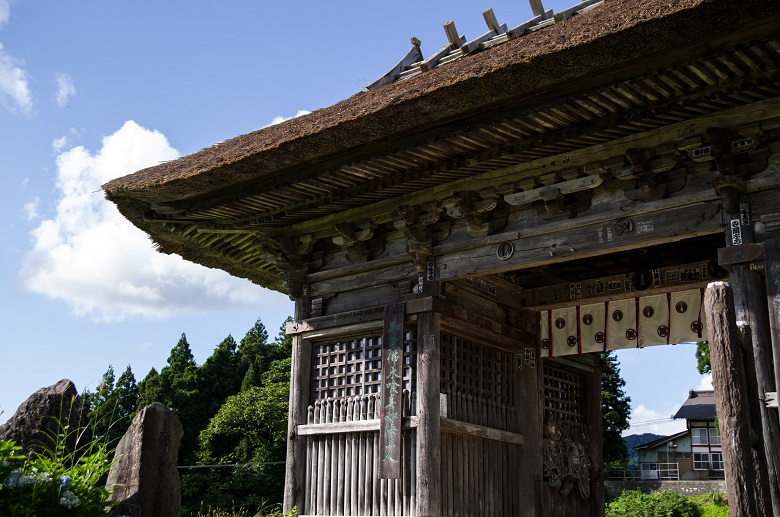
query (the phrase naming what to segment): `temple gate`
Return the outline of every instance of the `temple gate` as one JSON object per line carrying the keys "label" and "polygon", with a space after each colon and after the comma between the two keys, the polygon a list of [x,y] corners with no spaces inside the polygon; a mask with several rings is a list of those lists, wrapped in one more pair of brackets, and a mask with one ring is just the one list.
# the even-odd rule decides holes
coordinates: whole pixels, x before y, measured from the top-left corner
{"label": "temple gate", "polygon": [[[713,346],[734,353],[746,370],[733,374],[724,361],[713,365],[716,383],[739,385],[747,403],[729,407],[725,389],[721,409],[745,425],[732,434],[745,451],[723,452],[727,463],[754,462],[746,493],[734,493],[749,512],[779,510],[777,412],[762,403],[774,395],[780,355],[777,318],[777,245],[780,227],[780,3],[760,0],[586,2],[554,15],[535,3],[535,18],[508,30],[486,10],[487,34],[468,43],[447,24],[448,46],[425,60],[414,38],[409,56],[368,90],[338,104],[114,181],[103,187],[125,216],[151,235],[160,249],[288,293],[295,302],[294,321],[286,328],[294,341],[284,510],[297,507],[301,515],[406,515],[431,516],[602,515],[600,364],[595,352],[714,338]],[[704,303],[705,287],[716,281],[731,281],[735,299]],[[728,336],[753,338],[746,346],[729,348]],[[747,428],[761,439],[746,445],[737,440]],[[727,315],[712,333],[706,322]]]}

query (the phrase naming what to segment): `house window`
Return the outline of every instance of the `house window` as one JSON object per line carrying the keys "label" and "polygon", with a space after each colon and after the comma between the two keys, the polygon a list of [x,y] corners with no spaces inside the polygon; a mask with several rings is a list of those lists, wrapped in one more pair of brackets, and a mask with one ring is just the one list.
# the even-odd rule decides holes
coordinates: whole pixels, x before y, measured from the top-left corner
{"label": "house window", "polygon": [[692,445],[708,445],[708,428],[691,428],[691,435]]}
{"label": "house window", "polygon": [[711,457],[712,459],[712,470],[720,471],[724,471],[724,465],[722,455],[721,453],[712,453]]}
{"label": "house window", "polygon": [[710,444],[715,445],[721,445],[721,437],[718,428],[709,428],[709,436]]}
{"label": "house window", "polygon": [[[709,461],[711,456],[707,453],[693,453],[693,466],[694,470],[710,470],[710,465]],[[721,469],[722,467],[722,460],[721,462]]]}

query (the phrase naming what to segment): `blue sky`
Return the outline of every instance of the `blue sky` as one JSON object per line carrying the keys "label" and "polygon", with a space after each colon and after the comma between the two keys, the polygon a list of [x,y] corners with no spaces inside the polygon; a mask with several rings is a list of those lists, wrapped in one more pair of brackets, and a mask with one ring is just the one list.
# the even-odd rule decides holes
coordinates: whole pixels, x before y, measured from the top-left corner
{"label": "blue sky", "polygon": [[[285,296],[154,251],[145,235],[125,221],[103,197],[100,186],[112,178],[189,153],[300,113],[325,107],[354,94],[392,67],[409,48],[412,35],[420,39],[426,57],[447,44],[442,25],[450,19],[469,40],[486,31],[481,12],[492,6],[500,22],[512,27],[532,17],[529,5],[517,1],[453,2],[399,0],[392,2],[262,2],[104,1],[57,2],[38,0],[0,0],[0,169],[4,183],[0,205],[2,237],[7,246],[0,265],[0,325],[0,422],[4,421],[30,393],[67,376],[81,389],[93,388],[110,363],[120,372],[130,363],[139,381],[151,367],[160,368],[184,331],[200,364],[228,333],[240,339],[259,317],[273,336],[293,307]],[[703,380],[696,372],[692,345],[620,353],[621,365],[638,423],[667,418]],[[674,432],[682,423],[638,426],[631,432]],[[544,6],[557,12],[575,1],[547,1]]]}

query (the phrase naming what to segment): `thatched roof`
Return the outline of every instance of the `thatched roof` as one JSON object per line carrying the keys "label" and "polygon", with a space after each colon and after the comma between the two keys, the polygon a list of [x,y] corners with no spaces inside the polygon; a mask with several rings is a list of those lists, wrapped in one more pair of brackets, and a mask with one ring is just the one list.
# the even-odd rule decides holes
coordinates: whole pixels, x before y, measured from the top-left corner
{"label": "thatched roof", "polygon": [[[699,54],[740,32],[759,30],[765,34],[777,30],[780,2],[769,0],[606,0],[604,5],[532,33],[460,59],[408,79],[389,84],[373,91],[363,92],[314,113],[226,141],[193,154],[110,181],[103,187],[107,196],[127,218],[152,236],[164,252],[174,252],[211,267],[219,267],[272,288],[280,288],[279,272],[269,263],[267,268],[223,257],[224,251],[173,236],[170,228],[149,220],[150,216],[173,217],[209,204],[216,199],[237,199],[249,192],[271,192],[282,184],[291,185],[347,162],[360,162],[378,154],[387,155],[427,139],[433,139],[506,111],[538,106],[576,94],[581,88],[598,86],[662,68],[672,55],[676,60]],[[280,204],[273,213],[288,213],[299,209],[299,203],[290,202],[288,211]],[[277,221],[277,227],[294,221]],[[341,209],[334,204],[330,212]]]}

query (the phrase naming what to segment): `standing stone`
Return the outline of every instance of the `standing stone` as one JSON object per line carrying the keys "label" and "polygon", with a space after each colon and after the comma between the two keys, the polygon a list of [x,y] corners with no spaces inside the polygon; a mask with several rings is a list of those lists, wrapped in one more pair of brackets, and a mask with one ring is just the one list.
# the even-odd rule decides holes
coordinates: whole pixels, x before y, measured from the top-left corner
{"label": "standing stone", "polygon": [[22,447],[25,454],[29,455],[35,452],[41,452],[54,449],[56,444],[55,440],[64,430],[67,434],[66,439],[66,452],[76,453],[78,444],[82,445],[91,441],[91,436],[86,428],[87,419],[77,390],[73,382],[67,379],[63,379],[53,385],[39,389],[20,405],[15,414],[4,424],[0,426],[0,439],[12,440]]}
{"label": "standing stone", "polygon": [[134,418],[129,428],[118,444],[112,466],[108,476],[107,487],[112,493],[109,500],[118,503],[114,508],[114,513],[135,517],[168,517],[179,516],[181,504],[180,478],[177,469],[178,450],[183,431],[180,421],[173,411],[160,403],[153,403],[142,409]]}

